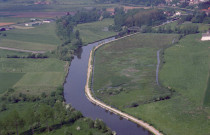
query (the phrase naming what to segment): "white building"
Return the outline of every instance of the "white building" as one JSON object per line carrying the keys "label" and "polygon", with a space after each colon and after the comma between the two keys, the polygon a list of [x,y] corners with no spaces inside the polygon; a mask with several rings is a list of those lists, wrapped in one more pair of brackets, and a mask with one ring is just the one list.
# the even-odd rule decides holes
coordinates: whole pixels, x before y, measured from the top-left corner
{"label": "white building", "polygon": [[208,33],[203,33],[202,36],[201,41],[206,41],[210,40],[210,31],[206,32]]}

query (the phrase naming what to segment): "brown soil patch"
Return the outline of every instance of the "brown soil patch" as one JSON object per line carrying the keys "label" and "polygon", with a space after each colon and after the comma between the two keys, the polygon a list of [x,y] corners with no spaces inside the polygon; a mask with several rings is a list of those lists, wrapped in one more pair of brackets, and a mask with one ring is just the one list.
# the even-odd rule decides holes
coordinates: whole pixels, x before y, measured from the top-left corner
{"label": "brown soil patch", "polygon": [[15,23],[0,23],[0,26],[4,26],[13,24]]}

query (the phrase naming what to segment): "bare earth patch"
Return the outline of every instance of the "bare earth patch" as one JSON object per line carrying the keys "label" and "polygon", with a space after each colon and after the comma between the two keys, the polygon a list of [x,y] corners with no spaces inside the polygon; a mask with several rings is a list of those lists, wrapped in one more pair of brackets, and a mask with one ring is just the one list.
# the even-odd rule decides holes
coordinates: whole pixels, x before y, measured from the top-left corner
{"label": "bare earth patch", "polygon": [[15,24],[13,23],[0,23],[0,26],[5,26]]}

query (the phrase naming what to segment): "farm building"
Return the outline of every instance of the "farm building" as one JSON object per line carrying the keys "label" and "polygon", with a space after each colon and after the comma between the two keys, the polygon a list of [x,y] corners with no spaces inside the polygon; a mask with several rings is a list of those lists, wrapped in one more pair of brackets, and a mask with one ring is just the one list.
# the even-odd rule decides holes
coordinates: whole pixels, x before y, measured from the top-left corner
{"label": "farm building", "polygon": [[208,33],[203,33],[202,36],[201,40],[204,41],[210,40],[210,31],[206,32]]}

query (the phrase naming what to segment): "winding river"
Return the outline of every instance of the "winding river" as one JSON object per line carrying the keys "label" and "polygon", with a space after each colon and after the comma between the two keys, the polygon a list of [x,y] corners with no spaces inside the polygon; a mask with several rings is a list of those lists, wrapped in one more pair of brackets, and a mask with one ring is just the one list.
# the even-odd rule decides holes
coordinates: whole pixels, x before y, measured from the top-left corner
{"label": "winding river", "polygon": [[82,113],[85,117],[89,117],[93,119],[97,118],[101,119],[105,122],[107,126],[111,128],[112,130],[117,132],[117,135],[150,135],[150,132],[149,132],[143,128],[132,122],[121,118],[121,117],[109,112],[102,108],[91,103],[86,97],[84,88],[85,88],[87,74],[88,62],[90,53],[93,48],[103,42],[107,42],[116,39],[114,38],[110,38],[108,39],[107,39],[90,44],[81,48],[79,55],[75,56],[76,57],[72,60],[71,65],[69,69],[69,73],[66,79],[66,83],[64,85],[64,97],[66,101],[66,103],[70,104],[76,109],[82,112]]}

